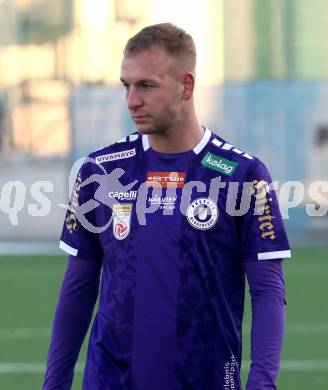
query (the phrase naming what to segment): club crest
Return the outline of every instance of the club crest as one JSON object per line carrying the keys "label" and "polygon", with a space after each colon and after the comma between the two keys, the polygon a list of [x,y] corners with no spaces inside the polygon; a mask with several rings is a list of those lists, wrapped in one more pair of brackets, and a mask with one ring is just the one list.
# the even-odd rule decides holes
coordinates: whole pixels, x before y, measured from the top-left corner
{"label": "club crest", "polygon": [[208,198],[199,198],[191,202],[187,210],[187,218],[189,223],[195,228],[202,230],[206,230],[211,228],[217,222],[218,216],[218,208],[215,202]]}

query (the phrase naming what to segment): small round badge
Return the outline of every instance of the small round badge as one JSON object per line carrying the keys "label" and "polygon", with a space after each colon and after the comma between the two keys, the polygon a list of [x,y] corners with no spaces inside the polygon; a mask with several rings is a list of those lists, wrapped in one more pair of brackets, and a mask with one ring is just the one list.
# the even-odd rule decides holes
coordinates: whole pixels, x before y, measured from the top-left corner
{"label": "small round badge", "polygon": [[199,198],[191,202],[187,210],[187,218],[189,223],[194,227],[201,230],[206,230],[211,228],[216,222],[218,218],[218,208],[215,202],[208,198]]}

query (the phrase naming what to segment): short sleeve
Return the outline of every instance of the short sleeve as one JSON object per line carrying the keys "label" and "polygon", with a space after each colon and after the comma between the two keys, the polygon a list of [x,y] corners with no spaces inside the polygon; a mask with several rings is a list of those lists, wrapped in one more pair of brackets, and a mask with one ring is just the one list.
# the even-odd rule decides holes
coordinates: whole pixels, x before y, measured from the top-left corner
{"label": "short sleeve", "polygon": [[243,257],[245,262],[278,259],[287,258],[291,257],[290,247],[281,215],[277,198],[275,191],[272,187],[272,179],[265,165],[256,158],[248,169],[246,181],[250,183],[251,197],[251,204],[247,213],[241,217],[239,230]]}
{"label": "short sleeve", "polygon": [[96,230],[96,214],[95,216],[96,202],[94,199],[94,184],[91,179],[89,184],[88,181],[91,175],[90,170],[90,164],[85,161],[78,173],[71,197],[66,215],[59,245],[64,251],[70,255],[79,257],[88,260],[101,260],[102,252],[98,234]]}

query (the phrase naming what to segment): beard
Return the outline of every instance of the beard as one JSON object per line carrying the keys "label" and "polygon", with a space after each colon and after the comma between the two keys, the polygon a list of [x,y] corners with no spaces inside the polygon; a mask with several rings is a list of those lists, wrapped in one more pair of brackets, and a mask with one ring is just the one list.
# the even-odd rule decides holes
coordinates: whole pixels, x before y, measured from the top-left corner
{"label": "beard", "polygon": [[159,134],[163,135],[170,132],[171,130],[175,128],[175,124],[177,123],[178,114],[177,112],[172,110],[171,112],[166,115],[165,119],[155,119],[151,117],[149,122],[144,124],[138,125],[137,126],[138,132],[142,134],[148,135],[155,134]]}

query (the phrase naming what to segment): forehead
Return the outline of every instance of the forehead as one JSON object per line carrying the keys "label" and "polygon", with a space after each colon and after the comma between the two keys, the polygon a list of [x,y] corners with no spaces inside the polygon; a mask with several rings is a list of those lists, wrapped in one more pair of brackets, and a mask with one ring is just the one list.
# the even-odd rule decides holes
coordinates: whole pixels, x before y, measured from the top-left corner
{"label": "forehead", "polygon": [[135,80],[147,78],[163,78],[168,75],[169,72],[172,71],[174,61],[172,57],[162,48],[156,47],[144,50],[138,53],[128,55],[123,57],[121,68],[121,78],[127,81],[131,80]]}

